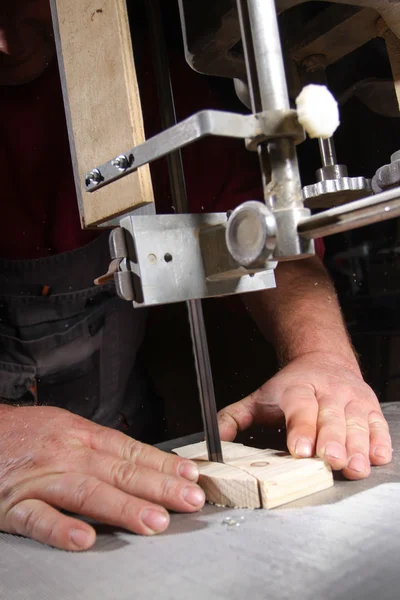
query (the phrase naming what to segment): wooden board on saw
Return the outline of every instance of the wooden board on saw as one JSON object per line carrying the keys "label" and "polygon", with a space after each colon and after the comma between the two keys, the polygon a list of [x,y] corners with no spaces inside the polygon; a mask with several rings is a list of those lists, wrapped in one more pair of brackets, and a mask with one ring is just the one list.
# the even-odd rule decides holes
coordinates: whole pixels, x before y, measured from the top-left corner
{"label": "wooden board on saw", "polygon": [[84,185],[84,174],[93,168],[143,142],[145,138],[139,92],[134,63],[126,4],[126,0],[104,0],[100,3],[93,0],[51,0],[51,5],[69,134],[82,227],[93,226],[138,206],[153,202],[153,193],[149,165],[142,167],[136,172],[93,193],[86,192]]}
{"label": "wooden board on saw", "polygon": [[240,508],[273,508],[328,488],[333,485],[332,468],[319,458],[297,459],[287,453],[269,449],[263,450],[229,442],[222,442],[224,463],[214,463],[208,461],[205,441],[200,443],[182,447],[172,450],[178,455],[195,461],[199,467],[200,473],[199,483],[206,495],[208,502],[218,505]]}

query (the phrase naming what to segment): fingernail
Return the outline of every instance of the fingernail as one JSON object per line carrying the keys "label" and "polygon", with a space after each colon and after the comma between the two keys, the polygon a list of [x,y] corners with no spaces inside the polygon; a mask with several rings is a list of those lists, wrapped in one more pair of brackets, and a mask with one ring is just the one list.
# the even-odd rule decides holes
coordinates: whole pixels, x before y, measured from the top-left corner
{"label": "fingernail", "polygon": [[188,462],[181,464],[179,468],[179,473],[182,477],[187,479],[191,481],[197,481],[199,477],[199,469],[195,463],[191,462]]}
{"label": "fingernail", "polygon": [[302,437],[297,440],[295,446],[295,451],[296,455],[306,458],[307,457],[311,457],[312,455],[312,444],[309,438]]}
{"label": "fingernail", "polygon": [[183,493],[183,497],[186,502],[195,507],[198,507],[203,505],[205,501],[205,496],[203,491],[199,487],[189,486],[184,489]]}
{"label": "fingernail", "polygon": [[69,533],[70,539],[75,546],[82,549],[89,547],[91,542],[92,537],[90,533],[85,530],[81,529],[72,529]]}
{"label": "fingernail", "polygon": [[168,524],[168,516],[164,513],[157,510],[149,509],[144,511],[141,515],[141,519],[145,526],[154,532],[157,533],[164,531]]}
{"label": "fingernail", "polygon": [[388,452],[386,448],[381,446],[379,446],[375,448],[374,452],[374,456],[387,460],[389,456]]}
{"label": "fingernail", "polygon": [[345,449],[340,443],[336,442],[331,442],[326,445],[325,452],[324,456],[339,459],[346,459],[346,453]]}
{"label": "fingernail", "polygon": [[357,472],[363,472],[367,470],[367,467],[366,462],[364,456],[360,454],[355,454],[357,455],[352,456],[349,461],[347,467]]}

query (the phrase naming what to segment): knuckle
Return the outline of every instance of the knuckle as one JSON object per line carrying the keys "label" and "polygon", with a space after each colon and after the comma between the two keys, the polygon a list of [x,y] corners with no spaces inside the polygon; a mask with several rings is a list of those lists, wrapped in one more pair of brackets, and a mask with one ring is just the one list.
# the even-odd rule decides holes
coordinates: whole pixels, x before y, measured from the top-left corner
{"label": "knuckle", "polygon": [[326,407],[319,409],[318,420],[322,422],[344,422],[344,412],[337,407],[330,406],[332,407]]}
{"label": "knuckle", "polygon": [[358,432],[368,436],[369,434],[369,429],[368,425],[366,421],[360,418],[356,417],[347,417],[346,422],[347,431],[350,432]]}
{"label": "knuckle", "polygon": [[162,502],[170,501],[171,499],[178,496],[177,491],[177,482],[175,477],[169,476],[165,476],[161,484],[160,489],[160,498]]}
{"label": "knuckle", "polygon": [[59,526],[55,520],[50,521],[46,520],[42,520],[41,525],[41,529],[40,533],[43,540],[44,538],[50,544],[56,541],[59,535]]}
{"label": "knuckle", "polygon": [[126,461],[127,462],[118,463],[114,468],[111,479],[113,482],[113,484],[119,487],[130,488],[134,487],[137,482],[139,475],[138,470],[136,466]]}
{"label": "knuckle", "polygon": [[286,427],[288,431],[295,430],[293,429],[300,430],[306,430],[315,429],[315,423],[312,422],[303,417],[299,417],[298,415],[294,414],[286,419]]}
{"label": "knuckle", "polygon": [[[171,461],[171,457],[167,455],[163,456],[160,464],[159,471],[163,473],[167,473],[169,470],[170,465]],[[172,459],[173,463],[176,467],[177,468],[181,461],[178,459],[176,460]]]}
{"label": "knuckle", "polygon": [[16,459],[11,457],[0,462],[0,505],[7,502],[12,502],[15,504],[18,493],[25,478],[36,466],[36,459],[31,456],[27,456]]}
{"label": "knuckle", "polygon": [[6,481],[4,482],[0,482],[0,506],[11,505],[15,504],[18,500],[18,494],[20,487],[17,482],[13,481]]}
{"label": "knuckle", "polygon": [[122,523],[127,524],[131,524],[137,513],[137,509],[136,511],[133,499],[128,496],[127,498],[123,500],[120,506],[119,511],[120,518]]}
{"label": "knuckle", "polygon": [[376,426],[374,427],[384,428],[385,430],[389,430],[389,427],[387,422],[383,415],[380,411],[372,411],[369,415],[369,422],[370,426]]}
{"label": "knuckle", "polygon": [[73,491],[73,503],[76,510],[84,512],[86,508],[89,503],[91,498],[95,495],[101,485],[100,481],[92,479],[84,479],[78,483]]}
{"label": "knuckle", "polygon": [[225,410],[220,412],[218,417],[218,421],[221,426],[229,426],[229,427],[233,426],[237,431],[239,428],[239,424],[237,420],[228,410]]}
{"label": "knuckle", "polygon": [[41,513],[37,505],[22,501],[11,508],[7,516],[13,530],[17,533],[25,535],[29,537],[35,537],[35,531],[40,527]]}
{"label": "knuckle", "polygon": [[224,409],[218,413],[218,421],[222,423],[231,422],[233,418],[229,413],[228,411]]}
{"label": "knuckle", "polygon": [[289,394],[305,396],[307,399],[311,397],[316,395],[316,388],[312,384],[305,382],[299,382],[286,386],[285,393]]}
{"label": "knuckle", "polygon": [[349,383],[337,382],[335,383],[334,392],[336,397],[338,398],[342,398],[347,399],[345,398],[350,398],[349,393]]}
{"label": "knuckle", "polygon": [[123,448],[122,453],[122,457],[126,460],[135,463],[143,456],[143,451],[145,447],[143,443],[128,438],[125,442]]}

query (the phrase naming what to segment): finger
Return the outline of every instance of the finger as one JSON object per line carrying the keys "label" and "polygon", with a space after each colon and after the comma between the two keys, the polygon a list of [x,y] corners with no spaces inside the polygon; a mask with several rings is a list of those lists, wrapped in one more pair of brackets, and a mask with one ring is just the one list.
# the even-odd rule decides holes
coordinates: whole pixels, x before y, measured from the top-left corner
{"label": "finger", "polygon": [[368,419],[368,410],[361,408],[359,403],[351,402],[345,407],[346,429],[346,445],[348,460],[347,466],[343,469],[343,474],[349,479],[355,480],[367,477],[370,473],[369,444],[370,433]]}
{"label": "finger", "polygon": [[370,460],[373,465],[383,465],[389,463],[392,458],[392,444],[388,424],[381,411],[372,411],[368,416],[368,420],[370,432]]}
{"label": "finger", "polygon": [[89,451],[81,460],[76,462],[75,470],[88,474],[121,490],[133,496],[149,501],[178,512],[193,512],[202,508],[205,502],[205,496],[203,490],[198,486],[180,477],[169,475],[138,465],[126,460],[115,458],[111,454]]}
{"label": "finger", "polygon": [[96,538],[96,534],[93,528],[89,525],[77,519],[62,514],[54,508],[42,501],[33,499],[28,499],[20,502],[11,508],[8,512],[5,521],[5,530],[10,533],[22,535],[33,539],[39,542],[61,549],[72,551],[81,551],[90,548],[94,543]]}
{"label": "finger", "polygon": [[71,512],[114,526],[124,528],[135,533],[146,535],[150,535],[164,531],[169,526],[169,513],[163,508],[142,499],[136,498],[112,486],[93,477],[78,473],[51,474],[36,482],[36,486],[29,489],[29,494],[37,499]]}
{"label": "finger", "polygon": [[314,389],[307,385],[298,385],[286,389],[282,395],[280,405],[285,415],[287,432],[287,445],[289,450],[292,455],[300,458],[312,457],[314,454],[317,429],[318,404],[315,395]]}
{"label": "finger", "polygon": [[251,395],[248,397],[221,410],[218,414],[218,423],[221,440],[228,441],[233,441],[236,437],[237,433],[250,427],[255,419],[254,412],[254,403]]}
{"label": "finger", "polygon": [[344,468],[347,464],[346,439],[347,432],[346,427],[346,419],[343,405],[338,404],[337,399],[330,396],[319,396],[318,429],[318,436],[316,450],[317,455],[330,463],[333,469],[338,470]]}
{"label": "finger", "polygon": [[154,447],[144,444],[133,439],[120,432],[111,429],[96,425],[94,433],[88,440],[88,444],[92,449],[109,453],[122,459],[166,474],[180,476],[191,481],[198,481],[199,475],[199,469],[195,463],[186,459],[183,459],[173,454],[166,453]]}

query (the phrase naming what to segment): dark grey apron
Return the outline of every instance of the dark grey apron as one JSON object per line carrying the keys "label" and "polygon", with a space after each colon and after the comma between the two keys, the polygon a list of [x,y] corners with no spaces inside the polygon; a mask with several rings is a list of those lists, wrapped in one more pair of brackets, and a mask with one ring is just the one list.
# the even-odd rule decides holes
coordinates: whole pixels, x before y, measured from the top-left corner
{"label": "dark grey apron", "polygon": [[130,433],[140,438],[143,423],[144,399],[146,395],[143,381],[135,365],[138,350],[144,337],[146,315],[142,309],[134,310],[131,303],[122,301],[116,296],[113,283],[99,287],[93,286],[93,279],[107,271],[110,259],[108,247],[108,231],[93,242],[77,250],[41,259],[18,261],[0,259],[0,401],[20,405],[40,404],[61,407],[101,424],[122,429],[129,429]]}

